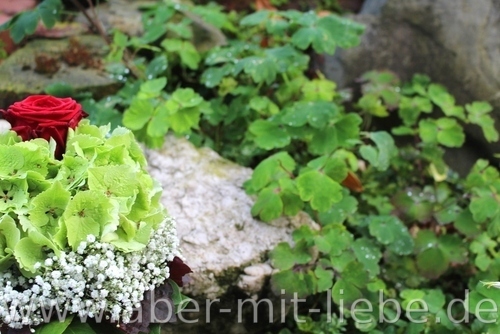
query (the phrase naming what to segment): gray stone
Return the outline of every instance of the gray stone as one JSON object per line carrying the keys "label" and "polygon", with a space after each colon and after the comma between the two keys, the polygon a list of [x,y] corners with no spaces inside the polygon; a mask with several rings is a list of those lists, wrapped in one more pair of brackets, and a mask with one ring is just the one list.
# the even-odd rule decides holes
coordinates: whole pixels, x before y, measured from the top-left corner
{"label": "gray stone", "polygon": [[[368,0],[362,13],[371,13],[353,16],[354,19],[365,24],[367,28],[360,46],[351,49],[338,51],[334,57],[327,56],[324,69],[327,76],[337,82],[342,87],[348,86],[363,73],[369,70],[391,70],[404,80],[408,80],[416,73],[428,74],[433,80],[446,86],[461,104],[479,100],[489,101],[495,108],[495,119],[500,123],[500,2],[496,0],[390,0],[384,1]],[[482,136],[477,126],[466,129],[477,142],[473,149],[491,155],[499,150],[499,144],[489,145],[482,140]]]}
{"label": "gray stone", "polygon": [[315,225],[306,213],[302,213],[293,218],[281,218],[269,223],[260,222],[251,216],[250,210],[255,200],[242,189],[243,182],[250,178],[252,171],[224,159],[209,148],[197,149],[186,140],[169,136],[163,148],[159,150],[146,150],[151,175],[159,181],[163,188],[162,202],[177,221],[178,231],[182,251],[186,261],[193,270],[192,282],[183,288],[184,292],[196,297],[213,299],[221,296],[227,292],[229,288],[238,288],[248,295],[258,294],[272,271],[271,267],[265,263],[267,253],[282,241],[291,241],[291,232],[297,227],[303,224]]}
{"label": "gray stone", "polygon": [[[60,59],[63,53],[68,49],[69,39],[58,40],[38,39],[27,44],[22,48],[16,51],[0,64],[0,108],[6,108],[11,104],[30,95],[43,93],[44,89],[50,84],[63,82],[68,84],[74,88],[75,92],[90,92],[97,99],[115,93],[122,84],[110,78],[104,70],[96,68],[85,68],[81,66],[70,66]],[[93,56],[97,59],[101,58],[107,53],[107,47],[99,36],[80,36],[75,39]],[[59,68],[54,74],[43,74],[35,72],[36,63],[35,59],[41,55],[50,58]]]}

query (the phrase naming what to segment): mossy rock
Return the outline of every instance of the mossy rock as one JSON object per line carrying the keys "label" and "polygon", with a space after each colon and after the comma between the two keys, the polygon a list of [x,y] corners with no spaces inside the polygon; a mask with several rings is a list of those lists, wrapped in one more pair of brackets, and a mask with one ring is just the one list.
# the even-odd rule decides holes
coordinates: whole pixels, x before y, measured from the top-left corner
{"label": "mossy rock", "polygon": [[38,39],[30,42],[12,54],[0,64],[0,108],[6,108],[11,104],[30,95],[43,93],[45,88],[49,85],[62,82],[74,87],[75,93],[88,92],[98,99],[114,93],[120,88],[121,84],[112,78],[102,69],[101,60],[108,52],[107,46],[101,37],[89,35],[60,40]]}

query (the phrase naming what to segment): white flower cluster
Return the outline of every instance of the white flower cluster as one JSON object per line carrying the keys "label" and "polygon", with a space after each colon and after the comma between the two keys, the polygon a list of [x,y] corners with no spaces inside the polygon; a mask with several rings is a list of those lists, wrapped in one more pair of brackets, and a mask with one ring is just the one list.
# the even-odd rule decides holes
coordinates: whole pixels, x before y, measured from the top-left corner
{"label": "white flower cluster", "polygon": [[73,313],[83,318],[98,318],[104,316],[111,321],[130,322],[134,309],[139,307],[145,291],[151,290],[160,285],[169,277],[169,269],[166,264],[179,255],[175,224],[172,218],[167,218],[154,231],[148,244],[144,249],[136,252],[124,253],[115,249],[113,245],[97,241],[94,236],[89,235],[86,242],[82,242],[76,251],[62,252],[58,258],[53,253],[43,264],[37,263],[37,266],[44,267],[43,274],[30,279],[23,277],[20,273],[13,270],[7,270],[0,273],[0,322],[14,328],[20,328],[26,325],[34,326],[51,320],[51,316],[69,313]]}

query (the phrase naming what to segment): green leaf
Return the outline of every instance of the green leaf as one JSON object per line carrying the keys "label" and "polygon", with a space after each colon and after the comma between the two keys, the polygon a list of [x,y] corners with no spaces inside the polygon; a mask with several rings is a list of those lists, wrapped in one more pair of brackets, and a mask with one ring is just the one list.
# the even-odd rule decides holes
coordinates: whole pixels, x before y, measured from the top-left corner
{"label": "green leaf", "polygon": [[488,192],[480,193],[479,196],[472,198],[469,208],[473,216],[474,221],[478,223],[482,223],[486,221],[486,219],[491,218],[496,215],[499,211],[499,203],[492,194]]}
{"label": "green leaf", "polygon": [[301,199],[305,201],[310,201],[312,208],[321,212],[327,211],[334,203],[339,202],[342,198],[342,187],[336,182],[321,172],[313,170],[302,174],[297,179],[297,185]]}
{"label": "green leaf", "polygon": [[310,153],[320,155],[332,153],[336,148],[343,147],[350,147],[354,141],[359,140],[359,125],[361,124],[362,120],[358,114],[350,113],[339,118],[334,122],[323,128],[314,130],[313,135],[308,147]]}
{"label": "green leaf", "polygon": [[462,146],[465,140],[465,136],[462,128],[455,119],[445,118],[439,118],[436,122],[438,129],[437,139],[439,143],[445,146],[450,147],[458,147]]}
{"label": "green leaf", "polygon": [[263,160],[254,170],[251,179],[244,184],[245,188],[250,192],[255,192],[265,187],[269,184],[282,178],[290,178],[295,168],[296,164],[293,158],[287,152],[279,152]]}
{"label": "green leaf", "polygon": [[288,296],[293,297],[303,298],[316,292],[312,290],[307,286],[309,285],[304,274],[301,272],[297,272],[289,269],[281,271],[272,275],[270,280],[271,286],[272,291],[277,295],[288,297]]}
{"label": "green leaf", "polygon": [[396,146],[392,137],[387,132],[383,131],[379,131],[377,132],[373,132],[369,134],[369,138],[376,144],[376,149],[372,146],[362,145],[360,148],[360,153],[362,157],[369,161],[371,165],[372,165],[380,171],[383,171],[388,169],[390,165],[391,159],[398,155],[398,150]]}
{"label": "green leaf", "polygon": [[333,283],[333,279],[334,273],[330,270],[324,269],[320,267],[316,267],[314,271],[314,275],[315,273],[317,280],[318,278],[317,285],[317,292],[323,292],[328,290],[332,288]]}
{"label": "green leaf", "polygon": [[77,321],[73,321],[70,325],[64,332],[63,334],[97,334],[88,323],[84,323]]}
{"label": "green leaf", "polygon": [[465,119],[464,115],[463,108],[457,108],[455,105],[455,98],[450,94],[448,92],[445,87],[438,84],[430,84],[428,88],[428,95],[432,102],[439,106],[442,109],[446,116],[454,116],[461,119]]}
{"label": "green leaf", "polygon": [[149,121],[154,114],[155,110],[153,105],[151,101],[147,100],[139,99],[135,98],[130,105],[130,107],[125,110],[123,118],[123,124],[127,127],[132,130],[138,130],[144,127]]}
{"label": "green leaf", "polygon": [[467,104],[465,107],[468,113],[468,121],[481,127],[485,137],[488,142],[495,142],[499,140],[499,136],[498,132],[495,127],[494,121],[490,114],[493,109],[491,105],[487,102],[474,102],[471,104]]}
{"label": "green leaf", "polygon": [[283,209],[283,202],[276,188],[277,187],[267,187],[260,191],[256,203],[252,206],[251,212],[253,216],[259,216],[262,221],[268,222],[281,216]]}
{"label": "green leaf", "polygon": [[419,133],[424,143],[438,143],[448,147],[458,147],[462,146],[465,140],[465,136],[462,128],[455,119],[447,118],[441,118],[437,120],[423,120],[419,122]]}
{"label": "green leaf", "polygon": [[61,11],[62,7],[60,1],[52,1],[46,0],[37,5],[37,10],[44,24],[48,28],[52,28],[60,18]]}
{"label": "green leaf", "polygon": [[370,93],[366,93],[360,98],[358,102],[358,106],[363,110],[368,112],[368,113],[377,117],[385,117],[389,116],[389,112],[384,105],[378,95]]}
{"label": "green leaf", "polygon": [[313,81],[308,81],[304,84],[302,88],[302,92],[304,96],[304,100],[309,101],[326,101],[331,102],[336,95],[335,91],[336,85],[335,83],[329,80],[325,79],[314,79]]}
{"label": "green leaf", "polygon": [[343,194],[342,200],[335,204],[328,210],[319,214],[319,220],[323,225],[334,224],[338,223],[339,224],[344,222],[348,216],[354,214],[357,210],[358,205],[358,201],[353,197],[348,195],[346,190]]}
{"label": "green leaf", "polygon": [[10,35],[13,41],[17,44],[21,42],[25,36],[32,35],[36,30],[39,20],[39,14],[37,10],[33,10],[31,11],[26,11],[21,13],[14,17],[10,29]]}
{"label": "green leaf", "polygon": [[270,11],[266,10],[260,10],[246,16],[241,19],[240,24],[242,26],[252,26],[259,25],[266,22],[269,17],[271,13]]}
{"label": "green leaf", "polygon": [[300,240],[296,239],[296,243],[294,248],[290,248],[290,246],[285,242],[279,243],[277,247],[271,251],[270,256],[274,266],[281,270],[285,270],[293,268],[296,265],[306,264],[310,262],[312,257],[311,258],[310,250],[306,241],[307,240],[302,239]]}
{"label": "green leaf", "polygon": [[167,83],[167,81],[166,77],[160,77],[162,78],[152,79],[154,80],[149,80],[141,84],[139,92],[137,96],[138,99],[150,99],[158,97],[163,89],[164,89]]}
{"label": "green leaf", "polygon": [[151,79],[158,77],[158,76],[166,71],[168,67],[168,61],[165,55],[160,55],[156,57],[147,65],[145,73],[146,77],[146,78]]}
{"label": "green leaf", "polygon": [[264,82],[269,85],[275,80],[278,72],[278,63],[271,57],[264,57],[252,56],[245,58],[241,59],[235,66],[233,74],[238,74],[242,69],[246,74],[250,75],[253,81],[258,84]]}
{"label": "green leaf", "polygon": [[406,227],[397,217],[380,215],[382,216],[371,216],[369,222],[369,228],[370,234],[376,238],[380,243],[387,246],[393,252],[399,255],[407,255],[411,253],[414,245],[413,240]]}
{"label": "green leaf", "polygon": [[74,88],[70,85],[64,82],[57,82],[49,85],[45,87],[44,92],[50,95],[52,95],[58,97],[71,97],[75,95],[75,93]]}
{"label": "green leaf", "polygon": [[193,70],[198,69],[199,64],[201,60],[201,57],[195,47],[192,43],[188,41],[184,41],[176,39],[166,39],[160,44],[166,51],[178,53],[181,59],[181,63],[186,66]]}
{"label": "green leaf", "polygon": [[370,239],[366,238],[360,238],[355,240],[352,244],[352,249],[358,260],[370,274],[370,277],[376,277],[380,272],[380,268],[378,264],[381,258],[382,258],[382,254],[380,250]]}
{"label": "green leaf", "polygon": [[421,275],[428,278],[437,278],[443,274],[447,270],[449,266],[449,261],[446,257],[442,250],[438,248],[428,248],[422,252],[417,255],[417,265],[419,269]]}
{"label": "green leaf", "polygon": [[37,328],[36,332],[39,334],[61,334],[66,333],[66,330],[70,325],[73,320],[74,316],[66,316],[64,320],[65,321],[52,321],[48,323],[42,325],[41,327]]}
{"label": "green leaf", "polygon": [[257,146],[265,149],[270,150],[274,148],[279,148],[284,147],[290,143],[291,139],[289,135],[282,125],[276,123],[268,120],[257,120],[250,124],[249,129],[250,133],[256,136],[254,140]]}
{"label": "green leaf", "polygon": [[416,123],[421,112],[430,113],[432,110],[432,103],[428,98],[419,96],[410,97],[402,96],[399,106],[398,113],[404,124],[408,126],[412,126]]}
{"label": "green leaf", "polygon": [[153,114],[148,123],[146,131],[148,136],[153,137],[164,137],[168,133],[169,127],[168,121],[169,115],[169,111],[164,102],[156,107]]}
{"label": "green leaf", "polygon": [[174,113],[170,113],[166,118],[167,124],[171,127],[173,131],[179,134],[185,134],[190,132],[192,128],[197,128],[200,118],[200,109],[196,107],[191,108],[187,108],[181,109]]}
{"label": "green leaf", "polygon": [[345,307],[350,307],[351,304],[363,297],[362,293],[361,293],[360,289],[346,279],[343,278],[336,280],[332,290],[332,298],[334,302],[338,305],[342,305]]}
{"label": "green leaf", "polygon": [[[343,225],[337,224],[331,224],[324,228],[323,235],[319,236],[315,238],[315,242],[319,250],[332,256],[338,256],[342,254],[348,247],[350,247],[353,241],[353,237],[351,233],[347,231]],[[320,244],[323,241],[326,247],[321,247]]]}

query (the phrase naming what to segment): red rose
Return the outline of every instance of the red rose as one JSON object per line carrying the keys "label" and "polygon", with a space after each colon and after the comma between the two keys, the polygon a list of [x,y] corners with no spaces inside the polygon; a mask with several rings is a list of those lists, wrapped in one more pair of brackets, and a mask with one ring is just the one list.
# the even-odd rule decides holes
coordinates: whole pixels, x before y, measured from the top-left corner
{"label": "red rose", "polygon": [[22,101],[13,103],[6,111],[0,109],[0,112],[3,116],[11,125],[13,130],[25,141],[36,138],[42,138],[47,140],[54,139],[57,145],[55,155],[59,159],[65,151],[68,128],[74,129],[82,118],[88,116],[82,109],[81,105],[71,98],[59,98],[48,95],[32,95]]}

